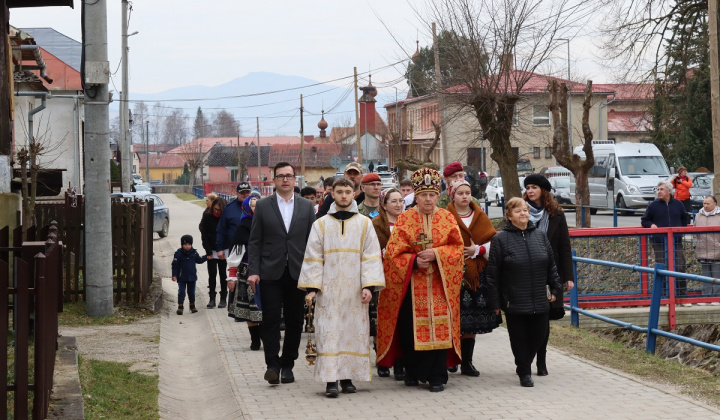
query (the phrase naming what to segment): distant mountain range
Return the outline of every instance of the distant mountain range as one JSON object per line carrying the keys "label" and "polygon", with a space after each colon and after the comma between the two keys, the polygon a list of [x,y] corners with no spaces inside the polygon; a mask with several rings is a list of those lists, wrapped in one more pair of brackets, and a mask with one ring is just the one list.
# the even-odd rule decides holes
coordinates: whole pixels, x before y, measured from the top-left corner
{"label": "distant mountain range", "polygon": [[[134,109],[136,101],[143,101],[151,108],[149,112],[153,116],[152,106],[157,102],[166,107],[183,109],[188,119],[188,126],[192,127],[198,106],[202,107],[205,116],[210,118],[214,112],[225,109],[233,114],[241,123],[243,136],[254,136],[256,131],[256,117],[260,118],[260,136],[289,135],[299,135],[300,127],[300,95],[303,94],[305,135],[318,135],[319,131],[317,127],[322,109],[326,111],[325,119],[330,125],[329,129],[345,120],[354,123],[354,96],[352,78],[346,79],[328,84],[297,76],[289,76],[264,72],[253,72],[217,86],[205,86],[199,85],[176,88],[153,94],[130,93],[131,109]],[[118,115],[118,102],[113,102],[110,115]],[[377,97],[376,109],[383,115],[381,99]]]}

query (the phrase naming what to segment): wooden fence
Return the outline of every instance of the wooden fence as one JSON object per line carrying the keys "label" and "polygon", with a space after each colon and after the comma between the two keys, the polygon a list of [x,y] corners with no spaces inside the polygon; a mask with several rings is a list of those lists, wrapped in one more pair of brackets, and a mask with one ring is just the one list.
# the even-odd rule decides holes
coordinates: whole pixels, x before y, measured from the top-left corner
{"label": "wooden fence", "polygon": [[[129,198],[113,198],[111,203],[112,237],[112,251],[114,302],[141,302],[146,298],[152,278],[153,234],[153,202]],[[84,301],[86,297],[83,276],[85,264],[84,260],[86,241],[84,229],[84,217],[85,207],[84,196],[75,194],[72,190],[65,193],[64,200],[52,200],[38,201],[36,205],[36,222],[41,226],[57,221],[59,237],[65,248],[63,265],[64,275],[63,297],[65,301]],[[39,234],[45,233],[40,229]]]}
{"label": "wooden fence", "polygon": [[[58,333],[58,314],[62,309],[61,291],[62,281],[63,246],[58,241],[58,229],[56,224],[40,230],[47,233],[46,241],[26,241],[17,246],[22,229],[14,229],[13,246],[8,242],[9,228],[0,229],[0,307],[0,323],[5,331],[0,331],[0,356],[8,362],[1,364],[4,381],[0,379],[0,392],[9,397],[0,401],[0,417],[7,418],[11,410],[14,418],[24,418],[45,419],[47,416],[52,386]],[[34,229],[28,231],[34,239],[40,239]],[[12,339],[12,347],[8,347],[8,339]]]}
{"label": "wooden fence", "polygon": [[140,303],[147,297],[152,280],[153,232],[154,210],[153,201],[147,200],[120,198],[113,198],[111,203],[112,219],[113,255],[112,260],[114,279],[115,303],[122,301]]}

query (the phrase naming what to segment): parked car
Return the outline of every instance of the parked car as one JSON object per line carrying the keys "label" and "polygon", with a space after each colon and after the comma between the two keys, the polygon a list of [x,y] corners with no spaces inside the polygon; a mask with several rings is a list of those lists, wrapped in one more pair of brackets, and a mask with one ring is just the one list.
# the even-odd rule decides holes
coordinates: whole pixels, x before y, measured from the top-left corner
{"label": "parked car", "polygon": [[714,177],[714,173],[692,173],[694,174],[687,174],[693,179],[693,183],[690,189],[690,196],[691,204],[694,209],[698,209],[702,208],[702,204],[705,196],[712,195],[712,186]]}
{"label": "parked car", "polygon": [[555,199],[559,204],[574,204],[574,198],[570,191],[570,187],[571,179],[568,177],[561,177],[555,176],[555,177],[548,178],[552,188],[552,192]]}
{"label": "parked car", "polygon": [[136,192],[131,193],[112,193],[110,197],[133,199],[137,198],[145,200],[153,199],[154,203],[153,230],[162,238],[167,237],[169,232],[169,225],[170,221],[169,208],[160,197],[154,194],[140,194]]}
{"label": "parked car", "polygon": [[133,192],[137,194],[136,195],[141,197],[152,193],[152,186],[148,184],[143,183],[141,184],[135,184],[133,187]]}
{"label": "parked car", "polygon": [[137,174],[133,174],[132,176],[134,185],[135,184],[142,183],[143,181],[141,175]]}
{"label": "parked car", "polygon": [[[495,202],[497,206],[500,206],[500,200],[504,198],[504,195],[502,179],[501,177],[496,177],[490,180],[486,188],[485,192],[487,199]],[[523,183],[525,178],[526,177],[522,176],[518,178],[521,189],[521,194],[524,194],[525,190]]]}
{"label": "parked car", "polygon": [[391,172],[388,166],[386,165],[378,165],[375,169],[375,171],[379,173],[382,172]]}
{"label": "parked car", "polygon": [[152,180],[148,183],[152,186],[159,185],[163,185],[163,181],[161,180]]}
{"label": "parked car", "polygon": [[390,172],[377,172],[380,177],[383,189],[390,188],[398,188],[398,183],[396,178],[394,174]]}

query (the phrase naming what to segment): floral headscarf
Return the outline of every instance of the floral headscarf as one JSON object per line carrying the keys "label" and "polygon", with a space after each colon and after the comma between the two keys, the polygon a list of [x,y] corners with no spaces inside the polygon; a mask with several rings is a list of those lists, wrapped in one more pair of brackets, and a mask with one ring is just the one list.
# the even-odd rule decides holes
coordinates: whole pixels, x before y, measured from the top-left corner
{"label": "floral headscarf", "polygon": [[251,202],[252,200],[256,200],[258,199],[255,195],[251,195],[244,199],[244,200],[241,205],[242,214],[241,217],[241,221],[247,218],[252,219],[254,214],[254,213],[251,206]]}
{"label": "floral headscarf", "polygon": [[[392,188],[387,188],[382,190],[380,194],[379,199],[380,206],[384,209],[386,208],[385,201],[385,197],[386,199],[387,195],[393,192],[401,192],[396,188],[394,188],[390,187]],[[403,212],[405,209],[405,204],[403,200]]]}
{"label": "floral headscarf", "polygon": [[454,196],[458,188],[463,185],[468,185],[466,186],[471,187],[468,181],[464,179],[458,179],[453,182],[448,189],[448,194],[452,201],[454,198]]}

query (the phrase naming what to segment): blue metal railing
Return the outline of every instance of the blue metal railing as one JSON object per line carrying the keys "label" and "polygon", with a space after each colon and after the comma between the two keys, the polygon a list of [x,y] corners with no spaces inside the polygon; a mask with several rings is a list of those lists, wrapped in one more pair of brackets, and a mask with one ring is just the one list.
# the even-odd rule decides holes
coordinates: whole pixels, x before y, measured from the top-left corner
{"label": "blue metal railing", "polygon": [[[713,284],[720,284],[720,280],[713,278],[697,275],[665,270],[664,264],[657,264],[654,268],[580,257],[576,257],[576,252],[572,251],[575,286],[570,292],[570,305],[565,305],[565,308],[571,311],[571,324],[579,328],[579,314],[613,324],[628,329],[646,334],[646,352],[655,354],[657,336],[661,336],[708,349],[720,352],[720,346],[658,329],[659,317],[663,288],[668,277],[680,278]],[[653,284],[651,302],[647,327],[642,327],[597,314],[580,308],[577,283],[577,263],[594,264],[653,274]]]}

